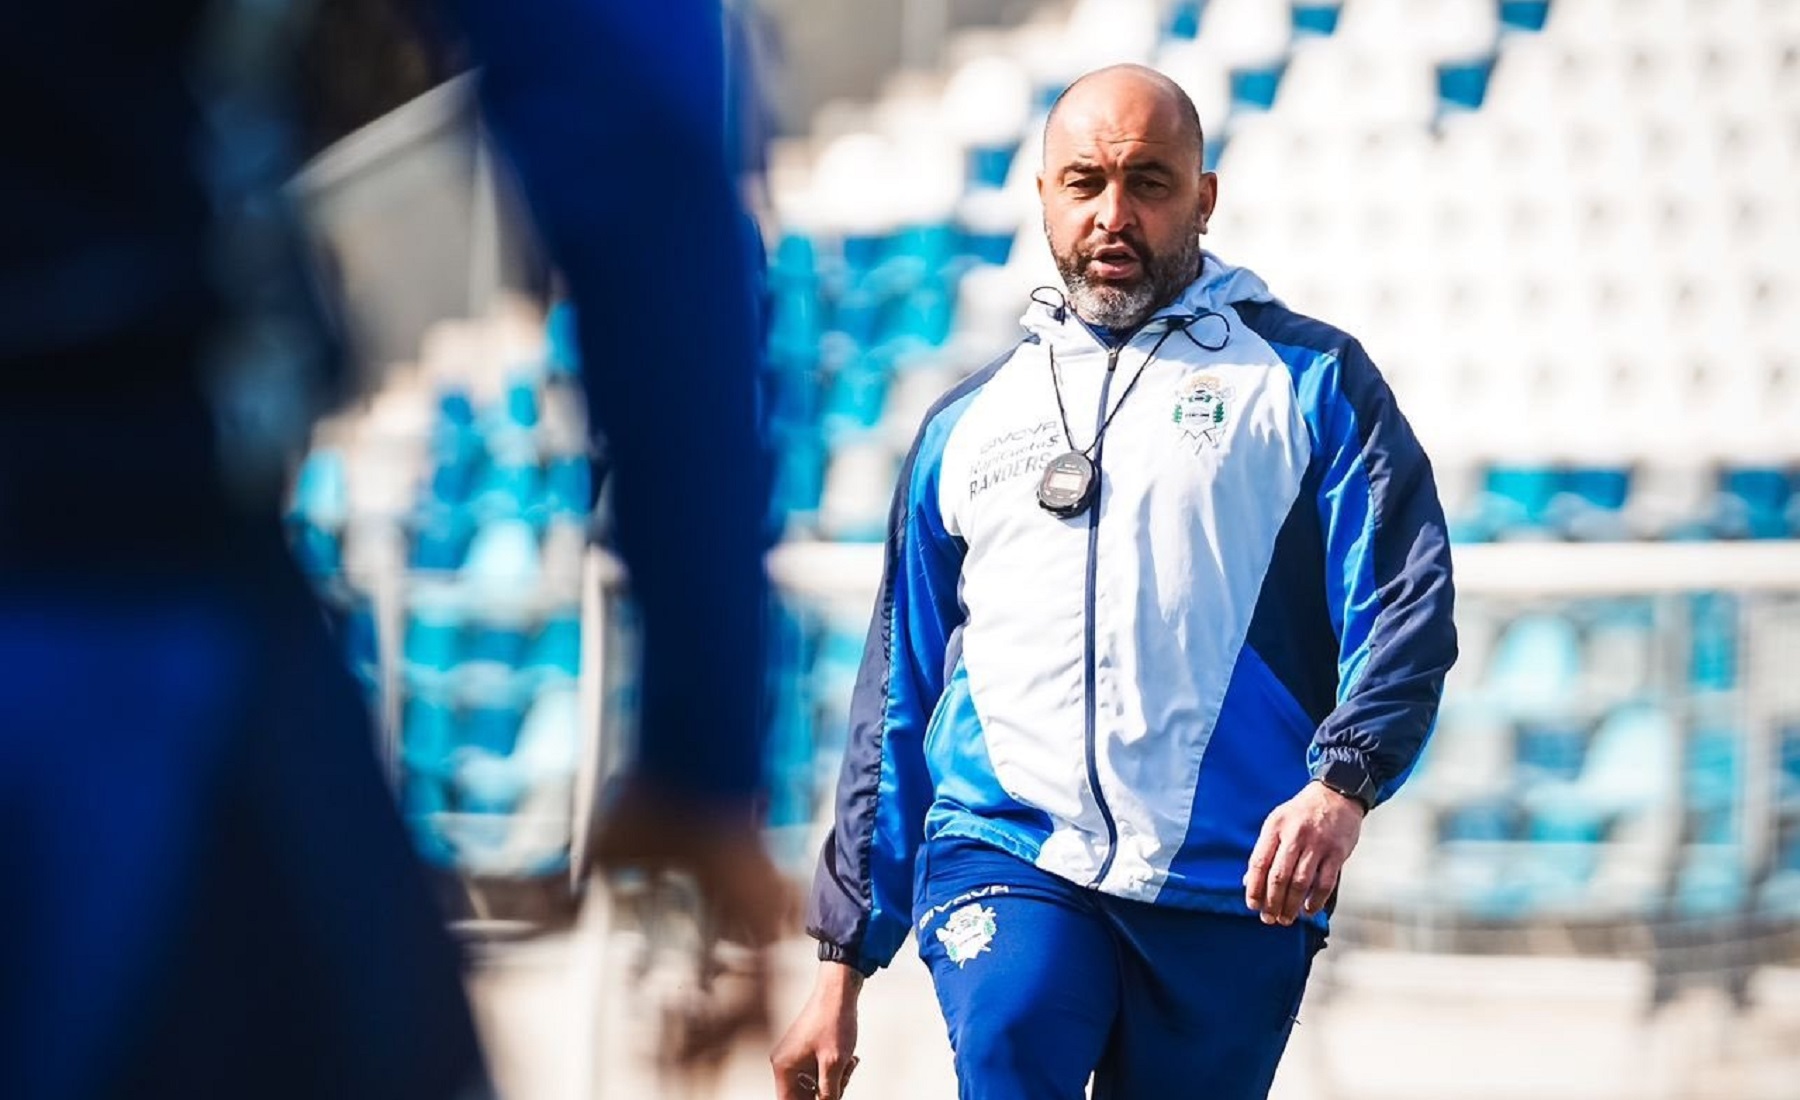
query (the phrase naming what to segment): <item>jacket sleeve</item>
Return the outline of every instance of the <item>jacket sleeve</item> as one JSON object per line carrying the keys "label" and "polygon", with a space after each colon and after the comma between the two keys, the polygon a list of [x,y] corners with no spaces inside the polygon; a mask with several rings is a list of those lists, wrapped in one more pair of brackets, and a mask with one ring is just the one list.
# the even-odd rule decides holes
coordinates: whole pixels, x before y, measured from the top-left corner
{"label": "jacket sleeve", "polygon": [[[591,426],[605,438],[618,543],[643,620],[638,772],[660,786],[704,800],[740,801],[762,786],[767,523],[770,463],[760,424],[752,256],[726,155],[725,70],[720,6],[712,0],[554,0],[521,4],[493,0],[440,0],[465,33],[480,75],[483,118],[511,166],[551,258],[567,280],[573,303]],[[650,184],[621,166],[627,160],[654,173]]]}
{"label": "jacket sleeve", "polygon": [[1323,469],[1317,501],[1325,544],[1327,602],[1339,643],[1337,704],[1316,732],[1307,763],[1316,777],[1332,760],[1360,764],[1377,787],[1379,801],[1390,797],[1409,775],[1434,724],[1446,674],[1456,658],[1451,560],[1446,525],[1430,464],[1387,385],[1360,345],[1353,341],[1343,346],[1319,376],[1317,460]]}
{"label": "jacket sleeve", "polygon": [[903,469],[890,513],[884,573],[853,695],[848,742],[839,777],[834,824],[824,843],[807,908],[806,931],[820,942],[819,958],[848,963],[866,975],[888,963],[904,941],[911,922],[914,865],[933,791],[923,747],[929,721],[944,688],[944,668],[950,637],[963,620],[958,588],[964,546],[945,531],[939,506],[935,439],[942,435],[929,422]]}

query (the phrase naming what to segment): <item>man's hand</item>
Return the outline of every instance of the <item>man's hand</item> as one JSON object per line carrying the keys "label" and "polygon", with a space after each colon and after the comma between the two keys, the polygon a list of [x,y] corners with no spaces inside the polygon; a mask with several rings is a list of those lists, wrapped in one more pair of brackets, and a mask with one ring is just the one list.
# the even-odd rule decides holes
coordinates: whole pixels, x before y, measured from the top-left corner
{"label": "man's hand", "polygon": [[1292,799],[1273,810],[1264,823],[1244,878],[1247,907],[1260,913],[1264,924],[1291,925],[1303,908],[1308,915],[1321,912],[1337,888],[1342,867],[1356,846],[1366,811],[1360,803],[1313,781]]}
{"label": "man's hand", "polygon": [[764,850],[752,807],[704,804],[640,782],[629,782],[597,823],[593,857],[600,870],[675,871],[691,876],[700,893],[708,923],[720,937],[753,949],[736,972],[714,985],[713,996],[687,1007],[680,1018],[663,1021],[662,1053],[671,1068],[680,1070],[712,1062],[744,1036],[766,1033],[768,990],[763,950],[788,930],[795,908],[791,890]]}
{"label": "man's hand", "polygon": [[857,1000],[863,978],[854,968],[838,963],[824,962],[807,1004],[774,1049],[770,1058],[775,1078],[777,1100],[841,1100],[857,1061],[853,1054],[857,1039]]}

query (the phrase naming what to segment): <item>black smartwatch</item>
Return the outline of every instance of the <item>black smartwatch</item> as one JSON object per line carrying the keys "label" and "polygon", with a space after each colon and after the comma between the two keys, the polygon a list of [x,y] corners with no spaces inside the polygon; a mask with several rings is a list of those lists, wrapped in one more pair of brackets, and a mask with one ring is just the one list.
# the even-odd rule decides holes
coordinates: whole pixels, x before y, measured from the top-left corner
{"label": "black smartwatch", "polygon": [[1359,764],[1348,760],[1336,760],[1327,763],[1315,779],[1327,788],[1358,802],[1366,812],[1373,809],[1378,797],[1378,790],[1365,768]]}

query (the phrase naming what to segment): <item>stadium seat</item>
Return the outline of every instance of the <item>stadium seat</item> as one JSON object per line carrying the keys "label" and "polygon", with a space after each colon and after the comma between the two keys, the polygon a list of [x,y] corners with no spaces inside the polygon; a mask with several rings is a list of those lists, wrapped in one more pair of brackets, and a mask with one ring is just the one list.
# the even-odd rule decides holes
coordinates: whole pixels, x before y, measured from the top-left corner
{"label": "stadium seat", "polygon": [[[1076,0],[1063,33],[1063,48],[1076,73],[1120,62],[1142,63],[1151,59],[1161,28],[1156,0]],[[1208,29],[1217,7],[1232,0],[1209,0],[1206,16],[1202,23],[1203,34]]]}
{"label": "stadium seat", "polygon": [[[1567,775],[1568,758],[1581,752],[1580,736],[1550,745],[1534,744],[1531,732],[1521,731],[1521,777],[1535,771],[1542,776],[1525,789],[1522,799],[1532,815],[1531,834],[1539,840],[1596,842],[1604,838],[1614,823],[1622,818],[1656,812],[1672,805],[1679,735],[1672,717],[1662,707],[1638,702],[1615,709],[1598,727],[1574,778]],[[1545,758],[1534,763],[1527,754],[1543,752]]]}
{"label": "stadium seat", "polygon": [[1543,29],[1549,14],[1550,0],[1499,0],[1498,17],[1503,29],[1510,32],[1538,32]]}
{"label": "stadium seat", "polygon": [[1304,37],[1328,37],[1336,33],[1343,5],[1337,2],[1307,2],[1303,0],[1296,0],[1291,7],[1291,16],[1293,33],[1296,39]]}
{"label": "stadium seat", "polygon": [[1749,891],[1749,879],[1742,850],[1734,845],[1696,845],[1688,849],[1679,872],[1674,907],[1678,915],[1691,918],[1720,917],[1734,914],[1746,909]]}
{"label": "stadium seat", "polygon": [[1029,74],[1019,61],[1003,56],[990,56],[968,60],[951,75],[942,95],[942,116],[954,136],[967,150],[967,179],[972,186],[1002,187],[1034,108]]}
{"label": "stadium seat", "polygon": [[1265,71],[1278,67],[1287,55],[1292,35],[1292,14],[1288,5],[1260,0],[1208,0],[1200,24],[1200,39],[1227,70]]}
{"label": "stadium seat", "polygon": [[523,667],[533,672],[541,683],[551,681],[573,681],[580,673],[581,625],[578,608],[570,608],[553,614],[543,622],[530,644],[529,650],[521,663]]}
{"label": "stadium seat", "polygon": [[1495,62],[1490,56],[1454,62],[1441,62],[1436,66],[1437,89],[1440,111],[1459,110],[1473,111],[1479,109],[1484,101]]}
{"label": "stadium seat", "polygon": [[1765,467],[1740,467],[1725,469],[1721,475],[1719,513],[1716,522],[1719,535],[1725,538],[1776,539],[1789,538],[1793,533],[1788,519],[1793,493],[1792,485],[1787,470]]}
{"label": "stadium seat", "polygon": [[1574,624],[1562,614],[1538,613],[1518,618],[1506,628],[1497,644],[1484,692],[1518,718],[1559,720],[1574,711],[1582,689],[1580,639]]}
{"label": "stadium seat", "polygon": [[1176,0],[1167,11],[1163,28],[1163,35],[1167,40],[1178,41],[1190,41],[1198,36],[1202,13],[1205,5],[1204,0]]}
{"label": "stadium seat", "polygon": [[1689,689],[1700,693],[1728,691],[1737,686],[1739,621],[1737,597],[1724,593],[1702,593],[1688,597],[1686,601],[1690,616],[1691,643],[1689,665]]}

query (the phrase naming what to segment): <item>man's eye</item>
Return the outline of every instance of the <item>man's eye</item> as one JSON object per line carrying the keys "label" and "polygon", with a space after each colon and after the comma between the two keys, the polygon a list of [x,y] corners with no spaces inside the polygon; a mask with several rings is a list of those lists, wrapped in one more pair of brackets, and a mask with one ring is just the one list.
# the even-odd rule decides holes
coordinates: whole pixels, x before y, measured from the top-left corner
{"label": "man's eye", "polygon": [[1169,185],[1163,180],[1151,178],[1141,178],[1136,183],[1136,189],[1141,193],[1152,195],[1163,195],[1169,191]]}
{"label": "man's eye", "polygon": [[1092,178],[1079,178],[1071,181],[1068,185],[1069,189],[1078,195],[1090,195],[1097,194],[1101,189],[1100,181]]}

